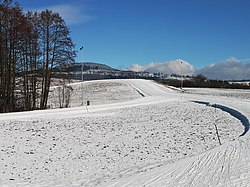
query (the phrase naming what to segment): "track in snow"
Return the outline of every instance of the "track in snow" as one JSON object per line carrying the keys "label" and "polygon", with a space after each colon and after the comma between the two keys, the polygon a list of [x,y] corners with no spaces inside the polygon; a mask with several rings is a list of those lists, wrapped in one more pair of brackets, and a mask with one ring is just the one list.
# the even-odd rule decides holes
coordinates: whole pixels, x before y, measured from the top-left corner
{"label": "track in snow", "polygon": [[244,132],[239,136],[244,136],[249,130],[249,125],[250,127],[249,121],[245,115],[244,115],[240,112],[232,108],[219,104],[212,103],[212,105],[210,102],[200,101],[192,101],[199,104],[204,104],[208,106],[214,107],[215,109],[217,108],[229,113],[229,114],[238,119],[239,119],[244,127]]}
{"label": "track in snow", "polygon": [[[109,179],[106,183],[102,183],[99,185],[108,186],[247,186],[250,182],[249,173],[250,175],[250,160],[249,156],[250,152],[249,137],[249,132],[237,140],[225,144],[212,150],[194,156],[179,160],[173,163],[163,163],[150,165],[143,168],[139,168],[129,177],[125,177],[118,180],[113,180]],[[7,114],[0,115],[1,120],[14,120],[12,121],[22,120],[26,121],[33,120],[27,124],[37,123],[34,119],[38,118],[45,120],[60,118],[61,119],[66,118],[70,121],[69,117],[75,118],[90,117],[94,119],[99,115],[107,116],[113,114],[105,113],[104,111],[120,109],[132,108],[137,106],[148,105],[172,101],[178,101],[182,98],[181,102],[198,99],[201,100],[205,98],[209,101],[215,103],[220,103],[236,110],[240,112],[249,119],[249,115],[250,108],[248,103],[244,102],[233,102],[226,99],[223,100],[205,96],[189,95],[176,93],[165,87],[157,84],[151,81],[141,80],[123,80],[123,82],[129,85],[144,95],[145,97],[129,101],[109,104],[92,106],[88,107],[88,111],[83,107],[64,109],[60,109]],[[66,141],[71,140],[79,131],[78,126],[71,130],[70,122],[64,124],[65,128],[69,128],[67,132],[69,137],[63,141],[57,142],[58,146]],[[60,127],[61,123],[55,123],[54,130],[47,135],[54,142],[54,136],[63,137],[59,134],[65,132],[56,130]],[[58,186],[79,186],[85,182],[81,177],[68,183],[55,184]],[[39,133],[45,132],[38,124],[37,130],[30,131],[30,129],[23,131],[28,134],[32,133],[31,137],[40,139]],[[72,158],[65,152],[65,164],[69,166],[62,166],[70,169],[69,172],[75,173],[75,169],[66,160]],[[83,153],[74,152],[71,148],[75,148],[78,152],[77,144],[72,144],[70,148],[64,145],[72,155],[77,153],[76,158]],[[50,183],[46,182],[37,184],[36,186],[50,186],[55,183]],[[48,146],[52,147],[52,151],[57,152],[52,142],[48,142]],[[31,158],[36,155],[36,150],[31,150],[32,154],[27,155]],[[91,130],[91,125],[88,125],[86,128]],[[19,128],[17,128],[9,132],[13,133]],[[71,162],[76,164],[74,167],[78,167],[77,162]],[[79,138],[83,138],[83,135],[79,134]],[[103,113],[99,114],[98,111],[103,111]],[[99,129],[98,123],[95,128]],[[47,122],[46,126],[51,127]],[[50,152],[48,147],[47,153],[51,153]],[[88,122],[83,122],[82,126]],[[110,128],[110,133],[114,131]],[[55,161],[56,166],[60,166]],[[53,154],[50,155],[53,159]],[[105,175],[102,179],[105,180]],[[75,133],[70,134],[71,131]],[[44,157],[38,157],[41,159]],[[58,180],[63,180],[59,178]]]}
{"label": "track in snow", "polygon": [[[207,152],[169,164],[161,165],[157,167],[147,170],[129,177],[114,181],[104,185],[109,187],[118,186],[124,187],[127,186],[131,187],[144,186],[153,186],[151,187],[160,186],[168,186],[172,187],[177,186],[188,186],[186,187],[195,186],[245,186],[249,186],[250,180],[250,144],[250,140],[248,131],[249,127],[250,112],[250,106],[248,102],[222,98],[220,98],[207,96],[206,99],[208,99],[213,103],[223,103],[216,106],[228,112],[235,117],[239,118],[246,129],[239,139],[225,144]],[[187,95],[183,94],[183,96],[191,100],[199,99],[200,100],[204,99],[204,96],[194,95]],[[224,105],[230,106],[228,108]]]}

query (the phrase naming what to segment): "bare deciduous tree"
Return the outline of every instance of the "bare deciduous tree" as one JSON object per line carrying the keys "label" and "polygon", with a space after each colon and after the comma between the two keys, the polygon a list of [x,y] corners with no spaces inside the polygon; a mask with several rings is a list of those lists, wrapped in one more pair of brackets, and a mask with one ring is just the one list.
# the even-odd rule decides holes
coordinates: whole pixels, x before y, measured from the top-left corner
{"label": "bare deciduous tree", "polygon": [[63,66],[67,64],[67,62],[72,61],[75,54],[73,50],[74,45],[69,35],[70,32],[65,23],[58,13],[54,13],[48,10],[44,10],[39,15],[39,23],[40,41],[40,45],[42,53],[42,63],[43,67],[42,76],[42,89],[40,101],[40,108],[47,108],[47,102],[49,91],[51,78],[53,75],[53,68],[59,66]]}
{"label": "bare deciduous tree", "polygon": [[40,12],[30,12],[24,14],[19,4],[17,3],[12,4],[12,0],[0,0],[0,112],[6,112],[20,110],[31,110],[37,108],[37,100],[39,95],[40,103],[39,108],[43,109],[47,107],[47,103],[50,86],[50,82],[53,75],[53,69],[67,64],[72,62],[75,56],[74,45],[71,39],[69,30],[64,21],[59,14],[48,10]]}

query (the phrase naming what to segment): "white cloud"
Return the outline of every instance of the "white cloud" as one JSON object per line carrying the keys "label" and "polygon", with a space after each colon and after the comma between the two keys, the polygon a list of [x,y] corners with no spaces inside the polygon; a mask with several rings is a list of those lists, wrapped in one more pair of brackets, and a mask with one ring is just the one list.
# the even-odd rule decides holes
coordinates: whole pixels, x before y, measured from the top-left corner
{"label": "white cloud", "polygon": [[250,79],[250,64],[242,63],[249,60],[247,60],[245,59],[241,61],[234,57],[230,57],[230,58],[224,61],[217,63],[218,64],[209,65],[201,69],[197,70],[196,70],[195,74],[202,74],[208,78],[210,79],[227,80],[237,80]]}
{"label": "white cloud", "polygon": [[32,10],[37,11],[42,11],[46,9],[59,13],[61,17],[65,20],[66,24],[73,25],[79,24],[81,23],[85,23],[93,20],[96,19],[96,16],[89,15],[85,9],[85,8],[80,6],[74,5],[65,4],[63,5],[58,5],[44,8],[34,9]]}
{"label": "white cloud", "polygon": [[137,72],[140,72],[145,71],[145,68],[142,66],[138,64],[134,64],[127,69],[130,70]]}
{"label": "white cloud", "polygon": [[183,60],[179,59],[175,60],[166,62],[153,62],[144,66],[143,66],[136,64],[135,64],[128,68],[129,70],[138,71],[145,71],[149,72],[154,73],[160,72],[166,74],[177,74],[182,75],[180,74],[187,75],[192,75],[194,72],[195,71],[193,66],[187,62]]}
{"label": "white cloud", "polygon": [[138,64],[134,64],[130,67],[128,68],[129,70],[138,71],[143,71],[152,72],[150,73],[160,72],[166,74],[177,74],[181,75],[181,73],[184,75],[195,75],[202,74],[205,76],[210,79],[225,80],[246,80],[250,79],[250,64],[248,63],[244,63],[250,61],[250,59],[246,59],[240,60],[235,57],[230,57],[228,59],[218,63],[207,65],[206,67],[199,69],[195,70],[193,66],[189,63],[183,60],[179,59],[171,61],[165,62],[153,62],[149,64],[142,66]]}
{"label": "white cloud", "polygon": [[49,9],[55,12],[57,12],[63,17],[67,24],[74,24],[85,23],[93,20],[97,18],[94,16],[88,15],[85,10],[81,10],[83,9],[77,6],[69,5],[58,5],[60,6],[56,6],[48,8]]}

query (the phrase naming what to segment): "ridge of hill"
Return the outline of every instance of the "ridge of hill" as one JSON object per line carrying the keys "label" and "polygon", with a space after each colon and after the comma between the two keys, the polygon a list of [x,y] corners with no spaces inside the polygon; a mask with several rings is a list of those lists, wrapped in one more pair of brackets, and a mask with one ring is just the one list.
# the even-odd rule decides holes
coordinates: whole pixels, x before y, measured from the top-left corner
{"label": "ridge of hill", "polygon": [[70,78],[75,79],[82,80],[80,79],[86,80],[90,80],[111,79],[116,79],[137,78],[152,79],[155,77],[150,76],[150,74],[146,72],[135,72],[127,70],[121,70],[113,68],[105,64],[98,63],[92,62],[76,62],[78,63],[69,64],[63,67],[59,67],[55,69],[54,70],[54,76],[56,76],[56,78],[64,76],[65,71],[70,73]]}
{"label": "ridge of hill", "polygon": [[81,71],[83,67],[83,71],[90,70],[103,70],[116,71],[120,71],[118,70],[113,68],[107,65],[99,63],[91,62],[78,62],[76,63],[67,65],[67,66],[59,70],[64,71],[71,71],[69,72],[76,71]]}

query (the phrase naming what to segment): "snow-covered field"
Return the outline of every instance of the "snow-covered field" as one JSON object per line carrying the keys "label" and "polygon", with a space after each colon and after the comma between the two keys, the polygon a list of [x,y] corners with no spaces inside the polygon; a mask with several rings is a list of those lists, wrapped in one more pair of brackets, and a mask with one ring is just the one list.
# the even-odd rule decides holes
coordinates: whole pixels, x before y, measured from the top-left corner
{"label": "snow-covered field", "polygon": [[[72,107],[78,107],[84,105],[86,105],[87,101],[90,101],[90,104],[93,105],[107,104],[126,101],[132,100],[140,97],[140,96],[136,91],[135,89],[131,87],[126,84],[121,80],[100,80],[96,81],[86,81],[82,84],[78,82],[79,83],[72,83],[71,86],[73,89],[71,93],[70,94],[70,99],[69,106]],[[56,86],[52,88],[50,94],[48,103],[51,109],[52,108],[59,108],[60,98],[62,98],[62,93],[59,92],[60,87]]]}
{"label": "snow-covered field", "polygon": [[250,100],[250,90],[238,89],[223,89],[205,88],[185,88],[185,90],[189,93],[193,94],[195,93],[201,95],[210,95],[218,97],[218,96],[223,97],[231,98],[240,99]]}
{"label": "snow-covered field", "polygon": [[[0,186],[247,186],[250,181],[250,161],[248,156],[250,148],[248,131],[244,136],[239,137],[249,126],[250,106],[245,98],[237,97],[220,97],[211,93],[204,95],[196,91],[191,94],[182,93],[147,80],[107,80],[84,82],[84,101],[89,99],[91,106],[81,106],[82,85],[78,83],[73,84],[74,91],[71,97],[71,104],[73,108],[5,114],[0,114]],[[220,105],[223,110],[203,104],[202,102]],[[52,93],[50,103],[57,103]],[[216,127],[220,136],[221,146],[216,133]]]}

